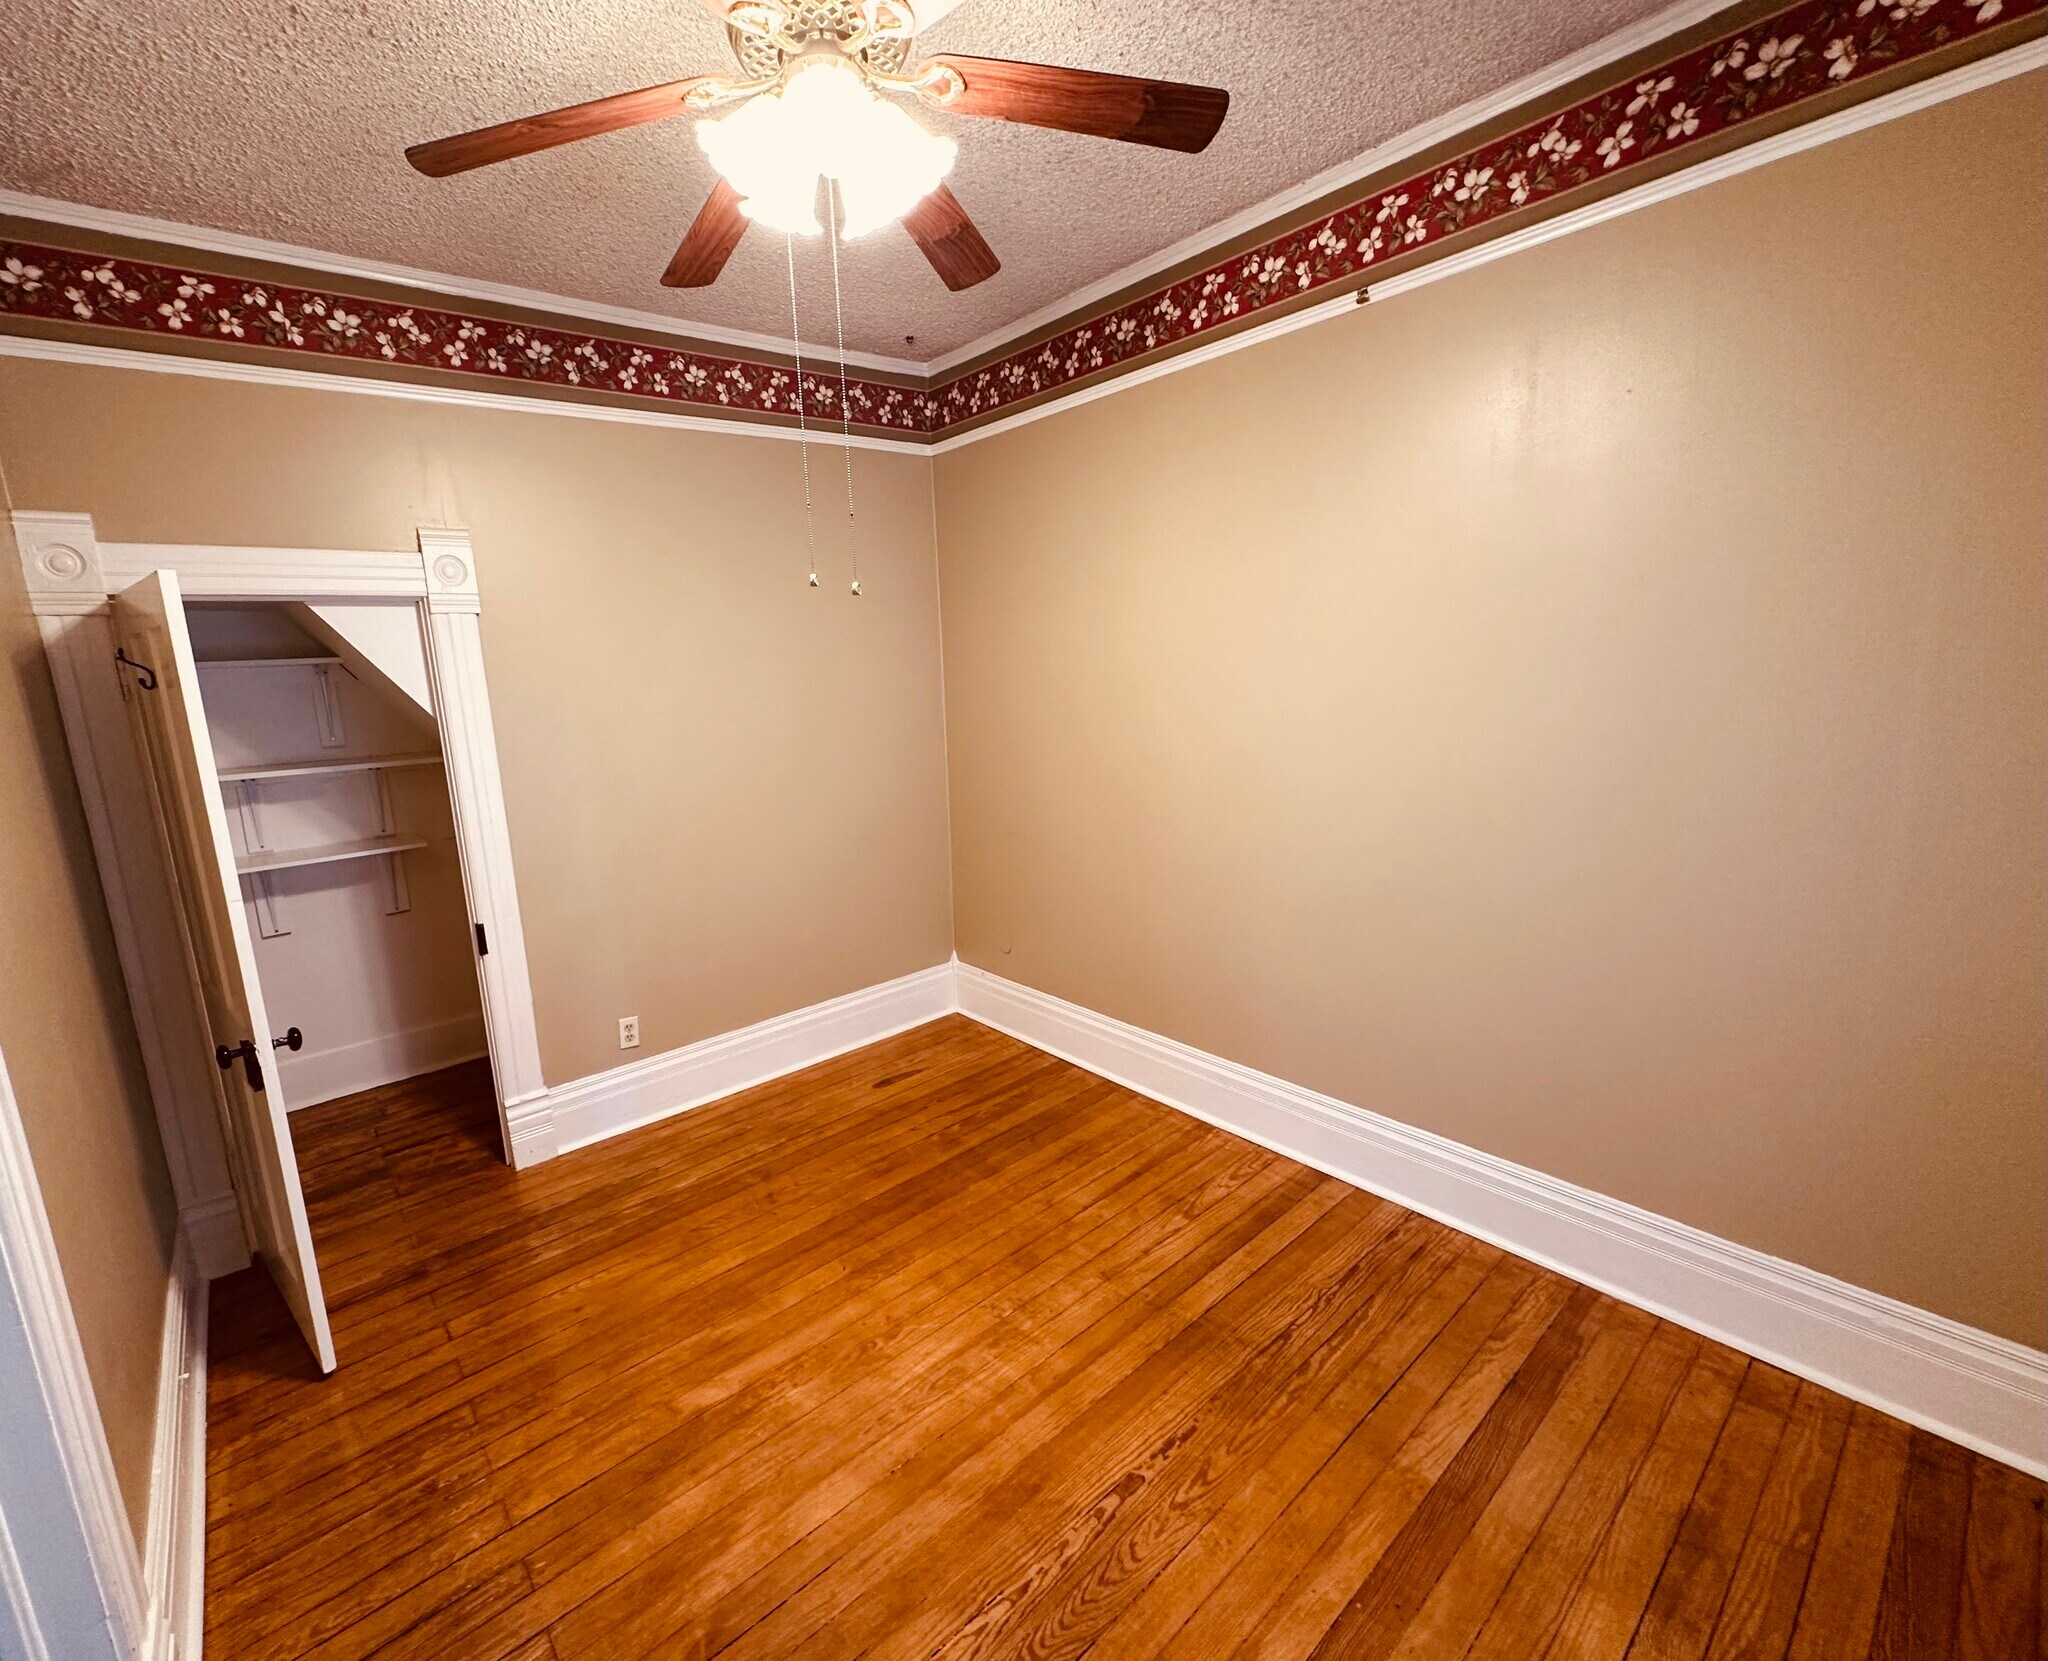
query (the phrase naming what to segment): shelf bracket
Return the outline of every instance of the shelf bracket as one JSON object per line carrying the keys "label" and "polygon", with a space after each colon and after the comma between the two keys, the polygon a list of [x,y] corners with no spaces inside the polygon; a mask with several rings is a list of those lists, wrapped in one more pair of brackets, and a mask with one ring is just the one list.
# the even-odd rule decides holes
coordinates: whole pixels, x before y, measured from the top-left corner
{"label": "shelf bracket", "polygon": [[[265,851],[270,847],[263,833],[258,783],[252,780],[235,781],[234,790],[235,804],[242,831],[244,850],[250,852]],[[260,938],[276,938],[290,934],[290,930],[280,920],[269,874],[256,872],[249,879],[251,886],[250,901]]]}
{"label": "shelf bracket", "polygon": [[331,672],[333,666],[326,664],[315,665],[314,697],[316,718],[321,746],[328,748],[340,747],[345,741],[340,705]]}
{"label": "shelf bracket", "polygon": [[[386,872],[387,891],[386,915],[395,915],[410,911],[410,899],[402,852],[391,852],[382,861]],[[377,810],[377,834],[382,835],[396,834],[397,826],[390,797],[387,770],[381,767],[372,769]]]}

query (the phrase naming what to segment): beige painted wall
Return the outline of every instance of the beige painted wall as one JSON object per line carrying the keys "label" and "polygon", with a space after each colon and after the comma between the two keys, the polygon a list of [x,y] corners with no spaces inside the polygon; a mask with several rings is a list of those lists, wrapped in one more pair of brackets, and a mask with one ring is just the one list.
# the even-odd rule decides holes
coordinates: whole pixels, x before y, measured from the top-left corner
{"label": "beige painted wall", "polygon": [[[474,535],[484,602],[483,635],[547,1080],[560,1083],[947,960],[951,945],[943,737],[929,465],[925,458],[857,451],[855,484],[863,599],[850,598],[838,451],[813,450],[823,588],[806,587],[798,446],[782,441],[20,361],[0,361],[0,454],[18,506],[92,512],[102,539],[407,549],[419,524],[468,526]],[[642,1048],[619,1052],[616,1019],[641,1016]]]}
{"label": "beige painted wall", "polygon": [[2037,73],[937,460],[959,951],[966,961],[1450,1137],[2036,1346],[2048,1336],[2043,1306],[2048,680],[2044,599],[2044,76]]}
{"label": "beige painted wall", "polygon": [[168,1175],[39,631],[29,610],[11,535],[0,525],[0,888],[0,1048],[13,1086],[128,1514],[140,1544],[149,1506],[158,1370],[176,1219]]}

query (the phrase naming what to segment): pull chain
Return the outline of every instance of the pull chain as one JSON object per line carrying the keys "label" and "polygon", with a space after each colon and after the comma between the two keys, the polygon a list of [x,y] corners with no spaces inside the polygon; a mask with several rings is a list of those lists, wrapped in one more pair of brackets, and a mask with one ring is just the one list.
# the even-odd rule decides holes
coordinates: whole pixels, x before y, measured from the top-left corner
{"label": "pull chain", "polygon": [[847,382],[838,247],[838,232],[841,219],[836,178],[828,181],[828,203],[834,223],[828,228],[831,253],[837,335],[839,389],[842,420],[842,450],[845,466],[848,544],[852,568],[851,594],[855,597],[861,596],[854,514],[853,469],[850,439],[850,408],[847,395]]}
{"label": "pull chain", "polygon": [[812,506],[812,494],[808,455],[807,425],[793,248],[794,237],[786,234],[786,255],[792,315],[792,331],[804,496],[806,540],[810,587],[817,588],[821,585],[816,562]]}

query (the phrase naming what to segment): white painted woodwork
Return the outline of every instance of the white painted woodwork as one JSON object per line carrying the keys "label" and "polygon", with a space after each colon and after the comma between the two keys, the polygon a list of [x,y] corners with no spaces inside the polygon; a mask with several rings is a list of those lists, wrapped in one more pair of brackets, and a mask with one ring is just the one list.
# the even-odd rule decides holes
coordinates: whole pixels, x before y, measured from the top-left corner
{"label": "white painted woodwork", "polygon": [[441,759],[438,753],[424,752],[411,754],[374,755],[316,761],[223,765],[219,775],[222,782],[256,781],[315,776],[349,772],[398,769],[422,766],[439,766]]}
{"label": "white painted woodwork", "polygon": [[[88,514],[18,510],[11,515],[27,591],[42,629],[183,1221],[202,1273],[213,1279],[248,1263],[215,1100],[211,1047],[184,982],[184,951],[147,792],[122,705],[109,594],[157,571],[175,571],[188,600],[215,602],[397,601],[419,618],[435,703],[461,715],[442,741],[467,919],[488,934],[489,955],[470,959],[490,1013],[485,1028],[507,1157],[522,1166],[550,1156],[554,1148],[483,667],[474,554],[465,531],[423,527],[415,550],[295,549],[227,545],[99,542]],[[421,1053],[447,1059],[450,1039],[438,1024],[415,1034]],[[419,739],[370,748],[418,750]],[[286,884],[283,873],[250,880]]]}
{"label": "white painted woodwork", "polygon": [[253,1044],[262,1089],[253,1088],[240,1061],[216,1070],[216,1095],[246,1229],[323,1370],[333,1370],[335,1356],[258,974],[235,866],[235,851],[218,785],[212,742],[198,697],[198,676],[176,572],[156,571],[121,591],[114,599],[115,633],[128,657],[148,666],[157,679],[153,691],[132,682],[128,697],[146,776],[152,788],[178,909],[184,923],[185,982],[196,990],[208,1035],[215,1045]]}
{"label": "white painted woodwork", "polygon": [[26,1138],[4,1062],[0,1056],[0,1405],[4,1405],[4,1443],[0,1443],[0,1655],[46,1661],[131,1661],[144,1647],[148,1606],[141,1568]]}
{"label": "white painted woodwork", "polygon": [[390,855],[428,847],[429,843],[423,837],[389,834],[300,848],[237,854],[235,861],[237,872],[244,874],[269,872],[345,862]]}
{"label": "white painted woodwork", "polygon": [[315,602],[289,607],[294,619],[314,638],[335,651],[361,679],[379,684],[410,703],[420,714],[431,717],[431,693],[418,606],[397,604]]}
{"label": "white painted woodwork", "polygon": [[201,1274],[213,1279],[249,1265],[214,1097],[212,1056],[194,1000],[178,978],[183,949],[148,792],[138,764],[124,703],[100,548],[89,515],[15,511],[12,523],[27,592],[37,615],[125,983],[175,1197]]}

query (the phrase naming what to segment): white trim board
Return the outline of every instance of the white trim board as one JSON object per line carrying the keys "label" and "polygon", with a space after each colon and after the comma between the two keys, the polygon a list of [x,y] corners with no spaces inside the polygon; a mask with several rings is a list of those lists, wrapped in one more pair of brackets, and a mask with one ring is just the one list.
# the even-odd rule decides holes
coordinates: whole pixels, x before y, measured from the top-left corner
{"label": "white trim board", "polygon": [[488,1052],[481,1012],[403,1029],[320,1050],[279,1051],[278,1062],[289,1110],[295,1112],[344,1096],[486,1056]]}
{"label": "white trim board", "polygon": [[252,1258],[244,1236],[237,1195],[230,1189],[181,1209],[180,1224],[197,1273],[204,1280],[218,1279],[250,1266]]}
{"label": "white trim board", "polygon": [[956,1007],[953,963],[949,962],[551,1089],[548,1094],[559,1150],[564,1152],[632,1130],[809,1066],[951,1013]]}
{"label": "white trim board", "polygon": [[82,344],[0,333],[0,356],[318,391],[382,397],[470,408],[660,427],[749,438],[922,455],[932,452],[928,442],[839,434],[814,428],[808,431],[723,418],[564,401],[513,394],[385,380],[329,372],[174,355],[131,348]]}
{"label": "white trim board", "polygon": [[151,1499],[143,1553],[143,1573],[148,1609],[148,1635],[142,1661],[200,1661],[204,1626],[207,1332],[208,1282],[199,1272],[186,1241],[181,1240],[167,1297],[152,1465]]}
{"label": "white trim board", "polygon": [[937,456],[1317,323],[1348,314],[1361,302],[1378,303],[1426,285],[1819,146],[1886,123],[2048,65],[2048,38],[2043,36],[1688,167],[1529,227],[1266,323],[1252,325],[1226,337],[1038,405],[924,447]]}
{"label": "white trim board", "polygon": [[0,1381],[9,1407],[7,1456],[0,1467],[0,1608],[22,1650],[68,1661],[133,1661],[148,1640],[148,1607],[141,1560],[127,1513],[4,1056],[0,1056]]}
{"label": "white trim board", "polygon": [[959,1009],[976,1020],[1180,1110],[1991,1457],[2048,1477],[2048,1356],[1204,1052],[962,963],[957,968]]}
{"label": "white trim board", "polygon": [[[680,351],[711,344],[788,356],[789,338],[695,321],[683,317],[594,302],[560,294],[384,262],[12,190],[0,189],[0,213],[145,241],[174,244],[189,249],[297,267],[350,278],[648,331],[669,337]],[[922,362],[850,350],[843,355],[848,366],[921,377],[928,371]],[[818,354],[837,363],[837,353]]]}

